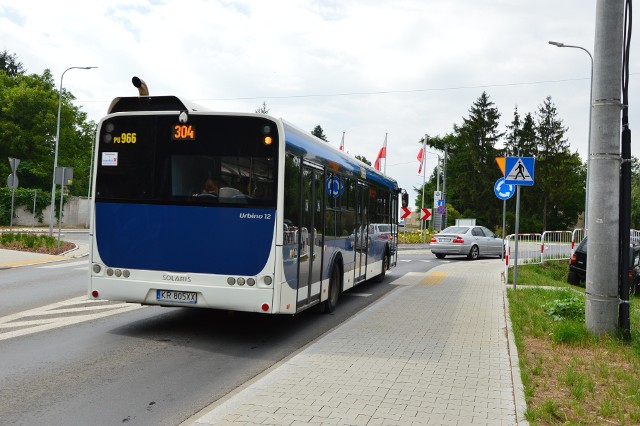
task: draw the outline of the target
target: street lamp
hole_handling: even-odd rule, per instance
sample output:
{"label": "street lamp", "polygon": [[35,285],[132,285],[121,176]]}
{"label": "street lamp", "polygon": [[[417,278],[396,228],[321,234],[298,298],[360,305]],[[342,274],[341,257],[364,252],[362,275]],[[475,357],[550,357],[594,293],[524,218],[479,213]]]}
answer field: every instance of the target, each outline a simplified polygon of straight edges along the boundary
{"label": "street lamp", "polygon": [[57,117],[57,125],[55,145],[54,156],[54,163],[51,196],[50,217],[49,236],[52,236],[53,230],[54,213],[55,197],[55,191],[56,185],[55,172],[57,167],[59,142],[60,128],[61,108],[62,98],[62,86],[64,75],[66,72],[72,69],[90,69],[97,68],[97,66],[91,66],[89,67],[72,67],[68,68],[62,73],[59,91],[59,103]]}
{"label": "street lamp", "polygon": [[560,42],[550,41],[548,43],[555,46],[580,49],[588,54],[591,61],[590,93],[589,123],[588,138],[587,170],[586,181],[585,210],[584,220],[585,234],[588,230],[588,211],[589,189],[589,171],[590,167],[591,145],[591,122],[593,103],[593,55],[586,49],[580,46],[568,45]]}

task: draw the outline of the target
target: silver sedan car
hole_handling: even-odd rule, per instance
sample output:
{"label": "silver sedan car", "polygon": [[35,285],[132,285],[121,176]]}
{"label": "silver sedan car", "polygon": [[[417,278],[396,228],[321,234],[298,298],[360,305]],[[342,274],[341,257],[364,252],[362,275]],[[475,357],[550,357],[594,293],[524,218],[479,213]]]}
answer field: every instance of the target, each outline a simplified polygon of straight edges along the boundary
{"label": "silver sedan car", "polygon": [[504,250],[504,244],[502,239],[487,228],[482,226],[452,226],[443,230],[439,233],[433,236],[430,241],[430,247],[431,251],[437,258],[441,259],[448,255],[465,255],[470,259],[476,259],[481,256],[495,256],[502,257]]}

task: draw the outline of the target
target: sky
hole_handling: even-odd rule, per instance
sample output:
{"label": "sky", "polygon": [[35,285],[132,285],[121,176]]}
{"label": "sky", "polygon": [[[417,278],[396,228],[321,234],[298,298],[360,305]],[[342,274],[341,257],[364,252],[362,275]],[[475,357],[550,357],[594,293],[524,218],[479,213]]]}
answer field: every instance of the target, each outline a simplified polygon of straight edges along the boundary
{"label": "sky", "polygon": [[[63,87],[76,95],[75,103],[97,123],[115,96],[138,96],[130,80],[135,75],[146,81],[152,95],[176,95],[217,111],[255,112],[265,102],[271,116],[280,117],[309,132],[320,124],[331,145],[338,147],[344,134],[345,152],[363,156],[373,163],[387,137],[387,158],[381,167],[410,194],[410,206],[423,181],[417,157],[423,135],[444,136],[467,117],[470,108],[484,90],[501,113],[500,130],[505,131],[517,106],[520,115],[533,114],[549,95],[566,129],[570,149],[587,161],[591,62],[586,52],[573,48],[560,48],[547,44],[551,40],[583,47],[593,54],[597,0],[302,0],[58,0],[54,2],[0,0],[0,49],[15,54],[29,74],[51,70],[58,87],[63,72],[70,67],[98,66],[90,70],[70,70],[64,75]],[[630,121],[632,132],[640,117],[640,58],[637,28],[631,38]],[[442,153],[427,148],[426,170],[428,179]],[[640,158],[638,136],[631,153]],[[496,180],[501,175],[496,165]]]}

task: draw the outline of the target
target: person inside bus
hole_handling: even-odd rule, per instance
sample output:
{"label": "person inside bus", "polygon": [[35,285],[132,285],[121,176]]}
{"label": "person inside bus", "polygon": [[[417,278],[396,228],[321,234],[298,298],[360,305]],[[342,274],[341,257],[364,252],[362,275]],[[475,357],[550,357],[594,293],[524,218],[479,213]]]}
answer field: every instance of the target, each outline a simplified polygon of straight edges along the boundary
{"label": "person inside bus", "polygon": [[208,196],[217,197],[219,193],[220,189],[220,181],[210,178],[208,178],[205,182],[203,190],[198,194],[194,194],[194,196]]}

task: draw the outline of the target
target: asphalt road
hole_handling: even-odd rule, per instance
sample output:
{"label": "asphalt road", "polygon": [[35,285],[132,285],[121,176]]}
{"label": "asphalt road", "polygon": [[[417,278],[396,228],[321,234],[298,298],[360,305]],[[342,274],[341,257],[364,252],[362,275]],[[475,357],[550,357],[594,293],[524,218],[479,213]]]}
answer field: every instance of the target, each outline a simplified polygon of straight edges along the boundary
{"label": "asphalt road", "polygon": [[[40,312],[37,307],[85,294],[87,260],[57,264],[55,268],[39,266],[0,271],[0,319],[11,320],[2,324],[5,330],[13,325],[17,332],[26,334],[2,340],[0,355],[0,403],[1,423],[30,425],[73,424],[109,425],[120,424],[153,425],[177,425],[192,415],[319,337],[395,288],[390,282],[411,271],[426,271],[441,262],[431,255],[401,254],[397,267],[391,270],[382,283],[364,283],[342,295],[334,313],[329,315],[313,309],[294,316],[271,316],[195,309],[127,306],[127,311],[107,310],[118,306],[87,306],[81,302],[78,309],[65,309],[54,306]],[[49,321],[52,317],[56,319],[50,329],[31,333],[27,327],[35,322]],[[31,309],[26,317],[17,319],[25,309]]]}

